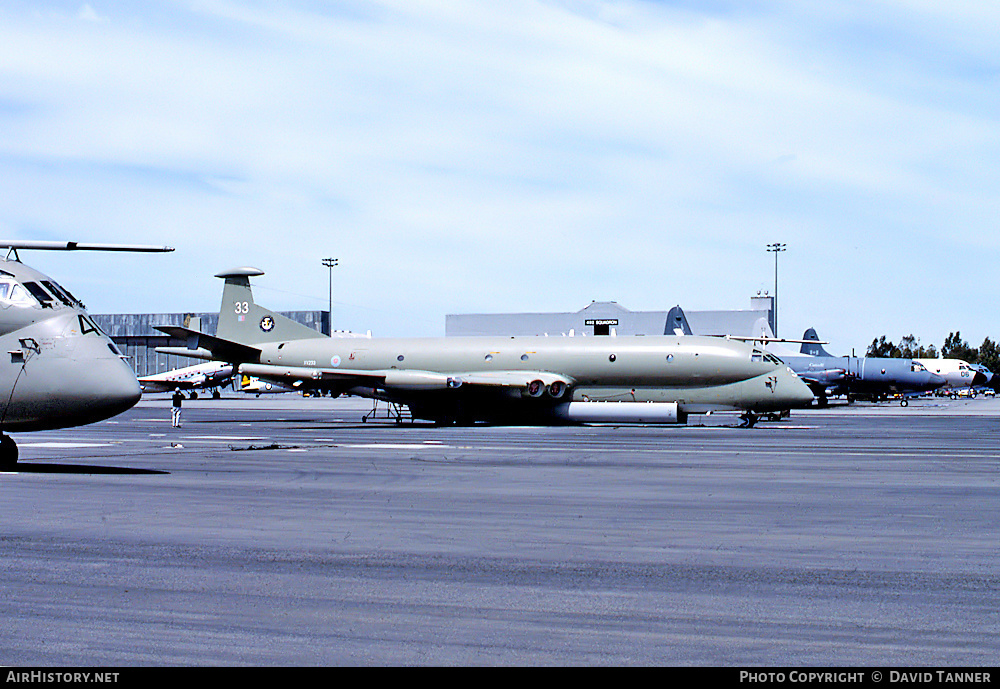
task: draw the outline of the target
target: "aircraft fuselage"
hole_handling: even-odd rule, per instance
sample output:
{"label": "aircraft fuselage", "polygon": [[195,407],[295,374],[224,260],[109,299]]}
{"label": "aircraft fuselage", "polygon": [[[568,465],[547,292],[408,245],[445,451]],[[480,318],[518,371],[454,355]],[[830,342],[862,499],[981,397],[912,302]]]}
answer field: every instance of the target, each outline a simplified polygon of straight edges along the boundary
{"label": "aircraft fuselage", "polygon": [[[330,371],[329,386],[333,390],[407,403],[416,415],[434,418],[453,402],[462,403],[467,414],[486,420],[520,415],[558,417],[557,405],[573,402],[674,402],[683,414],[722,410],[750,410],[760,413],[804,406],[812,402],[812,394],[788,368],[745,344],[715,337],[602,337],[594,338],[502,337],[298,340],[259,344],[261,365]],[[522,371],[527,382],[537,374],[541,382],[561,381],[566,384],[565,396],[538,394],[538,401],[526,400],[530,395],[521,386],[488,385],[491,374],[507,380]],[[351,372],[386,371],[386,386],[351,380]],[[256,372],[251,365],[240,369]]]}
{"label": "aircraft fuselage", "polygon": [[812,371],[824,370],[830,372],[840,370],[844,374],[830,377],[829,381],[820,381],[819,385],[827,387],[830,394],[842,394],[881,395],[900,393],[919,393],[932,391],[944,385],[944,379],[910,359],[893,358],[814,356],[804,355],[800,356],[786,356],[782,359],[795,371],[806,376]]}

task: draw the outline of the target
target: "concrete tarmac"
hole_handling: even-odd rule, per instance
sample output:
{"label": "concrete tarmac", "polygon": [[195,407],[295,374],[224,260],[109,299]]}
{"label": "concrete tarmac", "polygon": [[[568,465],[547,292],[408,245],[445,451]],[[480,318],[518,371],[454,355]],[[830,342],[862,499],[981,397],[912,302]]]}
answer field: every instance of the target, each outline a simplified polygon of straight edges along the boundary
{"label": "concrete tarmac", "polygon": [[0,664],[17,666],[270,665],[393,665],[991,666],[1000,658],[1000,459],[1000,404],[994,400],[917,400],[905,409],[891,403],[794,412],[790,418],[739,429],[734,414],[692,418],[689,427],[438,427],[359,419],[369,408],[363,401],[282,395],[258,398],[185,401],[182,428],[170,428],[170,398],[155,395],[118,418],[83,428],[15,435],[23,462],[18,471],[0,474]]}

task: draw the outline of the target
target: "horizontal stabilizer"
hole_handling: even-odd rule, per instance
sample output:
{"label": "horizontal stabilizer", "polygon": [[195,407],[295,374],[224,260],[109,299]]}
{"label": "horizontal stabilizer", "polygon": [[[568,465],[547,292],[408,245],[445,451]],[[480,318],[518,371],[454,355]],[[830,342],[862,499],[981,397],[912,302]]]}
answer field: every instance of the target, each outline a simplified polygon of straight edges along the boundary
{"label": "horizontal stabilizer", "polygon": [[[259,361],[261,351],[257,348],[213,336],[183,327],[166,325],[167,326],[154,326],[160,331],[179,339],[187,340],[187,351],[192,352],[206,350],[210,352],[213,359],[232,363],[253,362]],[[196,354],[186,354],[200,359]]]}
{"label": "horizontal stabilizer", "polygon": [[173,355],[211,361],[215,360],[214,355],[208,350],[203,348],[189,349],[186,347],[174,347],[166,346],[164,347],[156,347],[155,351],[160,354]]}

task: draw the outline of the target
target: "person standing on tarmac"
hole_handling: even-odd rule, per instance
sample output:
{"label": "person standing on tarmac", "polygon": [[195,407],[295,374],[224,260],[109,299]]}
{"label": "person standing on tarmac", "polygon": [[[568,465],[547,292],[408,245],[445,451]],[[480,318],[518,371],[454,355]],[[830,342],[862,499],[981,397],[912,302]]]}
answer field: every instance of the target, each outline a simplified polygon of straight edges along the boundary
{"label": "person standing on tarmac", "polygon": [[172,398],[172,426],[176,428],[181,427],[181,405],[182,407],[183,396],[178,387],[174,392]]}

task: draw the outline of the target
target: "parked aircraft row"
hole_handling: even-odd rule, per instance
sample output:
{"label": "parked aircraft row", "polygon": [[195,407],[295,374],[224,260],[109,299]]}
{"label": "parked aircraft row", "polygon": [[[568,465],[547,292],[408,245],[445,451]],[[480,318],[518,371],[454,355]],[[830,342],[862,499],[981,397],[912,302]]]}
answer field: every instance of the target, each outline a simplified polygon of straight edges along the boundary
{"label": "parked aircraft row", "polygon": [[813,390],[820,405],[825,405],[830,395],[861,396],[883,399],[893,395],[900,395],[905,406],[909,397],[933,391],[947,384],[947,379],[927,370],[926,366],[916,360],[902,359],[846,356],[838,357],[832,355],[824,349],[815,331],[811,328],[804,333],[799,356],[788,356],[783,358]]}
{"label": "parked aircraft row", "polygon": [[[328,337],[255,303],[248,278],[264,274],[255,268],[239,268],[217,275],[225,281],[217,333],[213,336],[196,329],[161,325],[159,329],[185,341],[188,346],[171,350],[209,363],[142,379],[146,389],[204,388],[238,375],[245,386],[255,377],[262,386],[355,395],[407,406],[413,417],[441,423],[684,423],[689,415],[722,410],[740,411],[745,426],[752,426],[759,415],[807,406],[835,391],[919,391],[946,384],[951,373],[944,361],[930,360],[941,372],[928,371],[925,363],[829,356],[808,331],[800,355],[784,361],[765,349],[769,338],[733,339],[692,335],[679,308],[663,337],[544,338],[540,337],[414,338]],[[173,251],[168,247],[40,242],[0,241],[10,252],[0,263],[0,340],[11,358],[0,374],[0,466],[14,466],[18,449],[7,433],[69,427],[109,418],[133,406],[141,396],[140,383],[113,342],[95,324],[80,301],[55,281],[20,262],[17,249],[132,251]],[[973,384],[987,377],[967,366],[957,368],[957,379]]]}
{"label": "parked aircraft row", "polygon": [[[955,389],[999,384],[1000,380],[984,367],[976,367],[958,359],[918,359],[833,356],[824,348],[814,328],[807,329],[801,340],[789,340],[774,337],[763,317],[754,327],[755,334],[748,336],[734,336],[734,338],[760,343],[786,363],[812,390],[820,407],[826,405],[829,397],[839,395],[880,399],[898,396],[905,407],[909,397],[944,389]],[[693,334],[682,309],[676,305],[668,314],[666,330],[681,334]],[[801,344],[798,352],[787,348],[788,343]]]}

